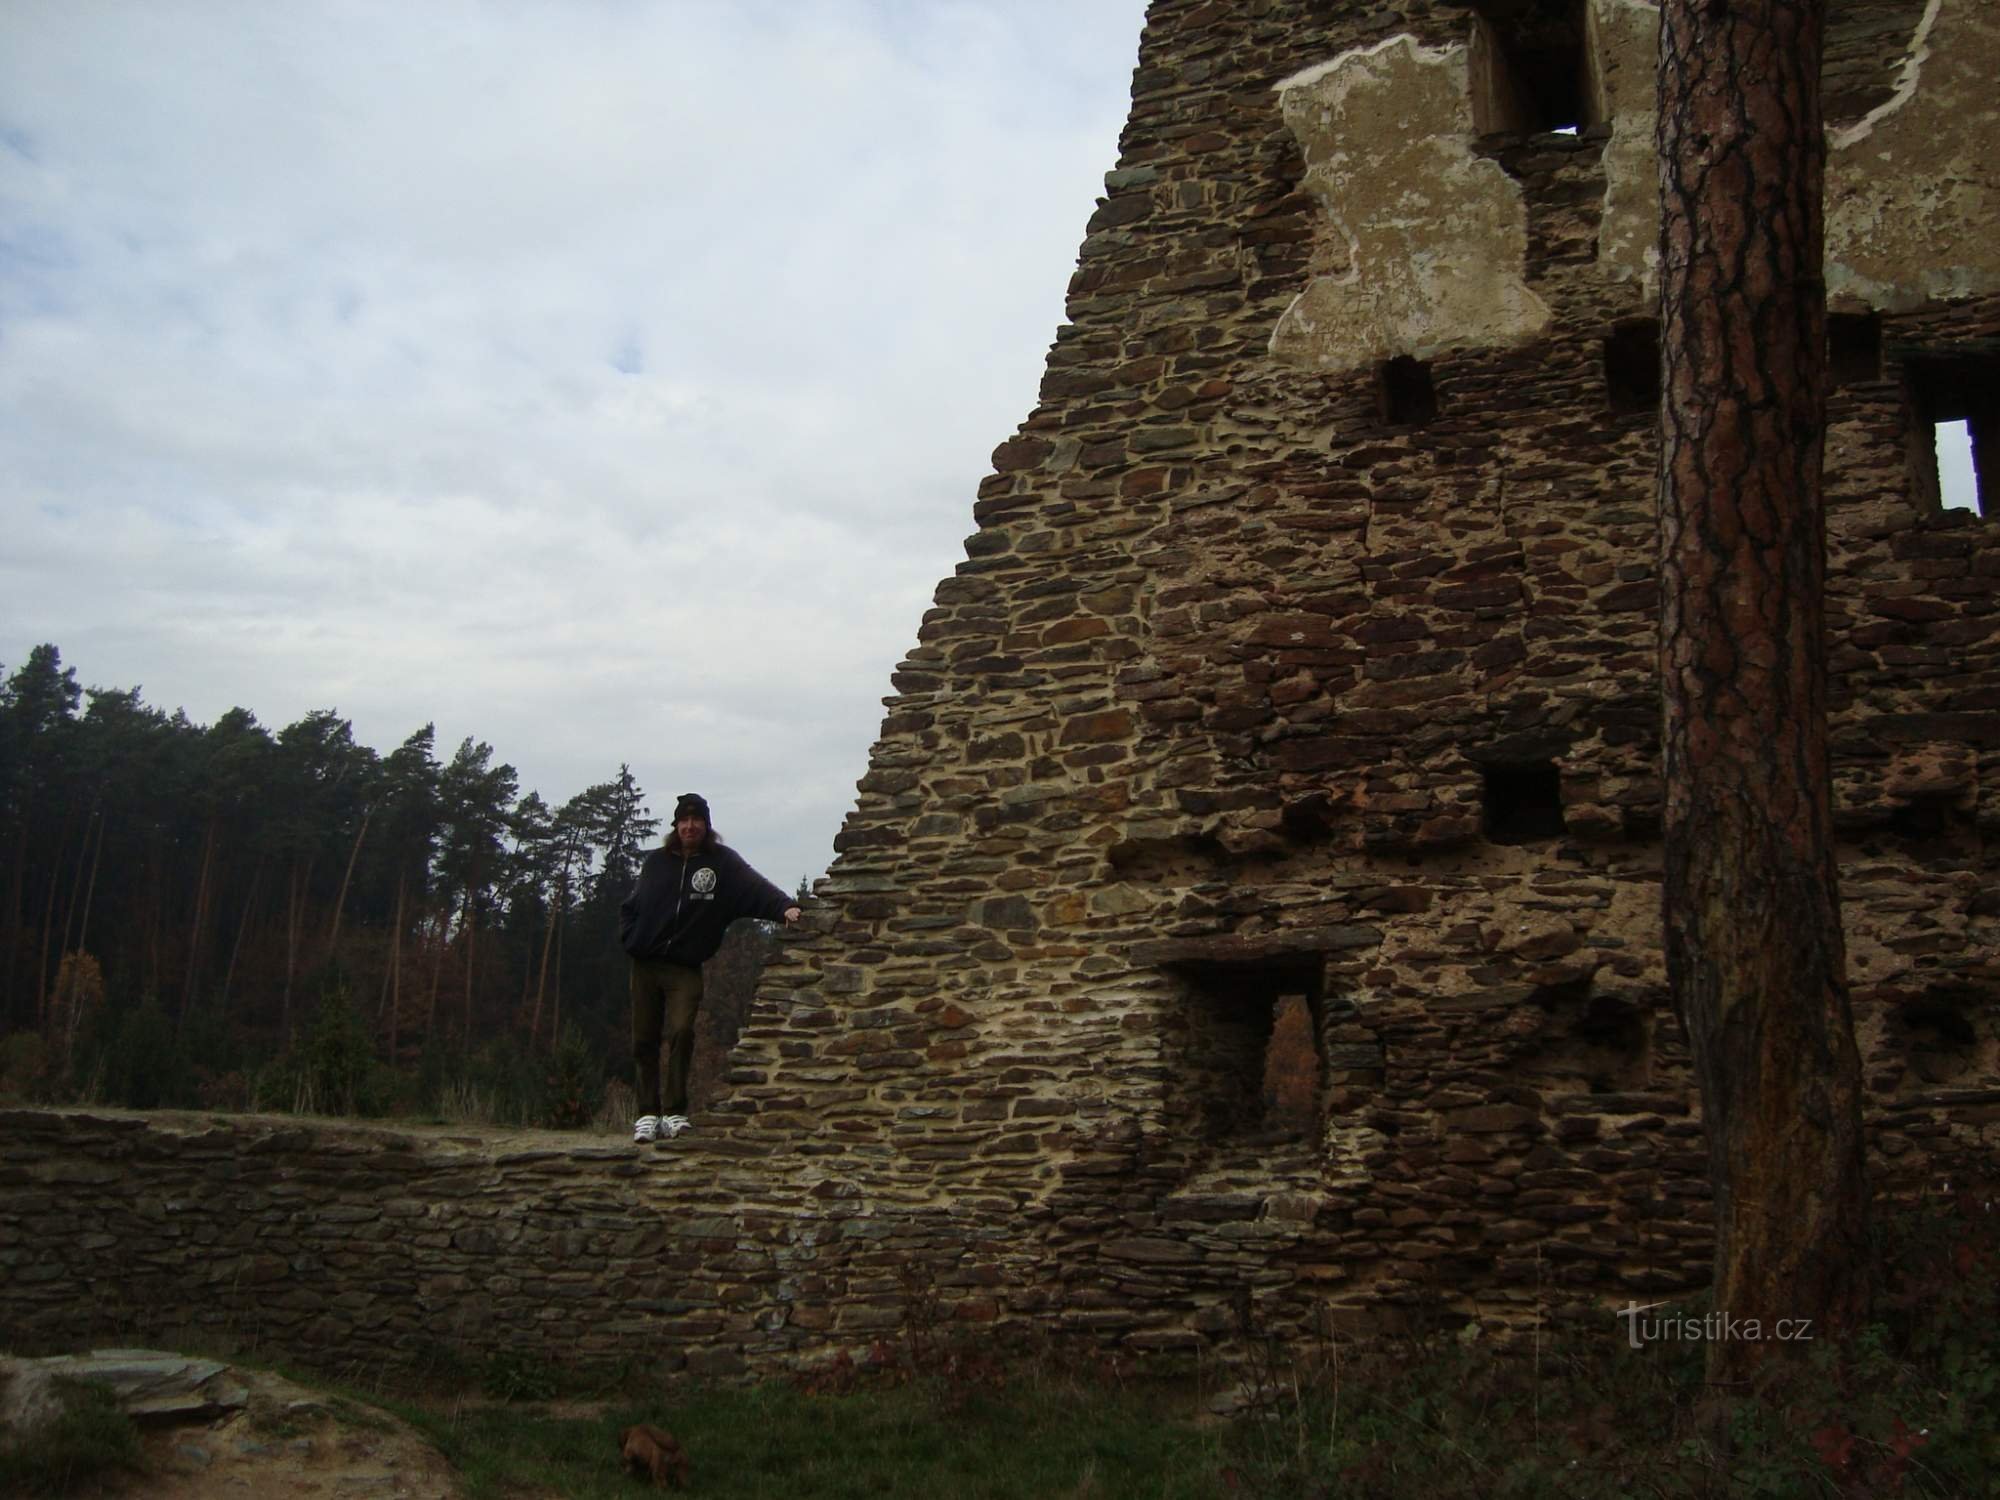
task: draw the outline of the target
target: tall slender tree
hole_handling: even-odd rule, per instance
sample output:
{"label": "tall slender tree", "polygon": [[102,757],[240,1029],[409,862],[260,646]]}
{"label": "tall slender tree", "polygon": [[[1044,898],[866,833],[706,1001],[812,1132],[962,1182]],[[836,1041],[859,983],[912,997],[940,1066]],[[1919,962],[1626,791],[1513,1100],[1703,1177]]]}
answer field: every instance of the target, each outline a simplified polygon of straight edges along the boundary
{"label": "tall slender tree", "polygon": [[435,725],[425,724],[384,760],[383,814],[386,827],[376,847],[382,850],[395,891],[381,1001],[386,1016],[388,1055],[395,1061],[401,1044],[403,945],[411,924],[411,913],[428,910],[431,865],[436,851],[440,818],[440,770],[434,755]]}
{"label": "tall slender tree", "polygon": [[463,1016],[465,1036],[469,1042],[474,1030],[473,999],[476,982],[478,916],[489,897],[490,887],[501,876],[507,815],[517,789],[517,775],[511,764],[492,765],[492,746],[467,738],[463,741],[440,777],[440,796],[443,813],[443,836],[438,858],[442,889],[457,894],[460,902],[459,937],[464,965]]}
{"label": "tall slender tree", "polygon": [[615,780],[593,787],[586,793],[597,818],[592,840],[603,853],[594,893],[599,904],[617,905],[633,886],[648,843],[661,824],[658,818],[649,817],[644,795],[627,765],[622,762]]}
{"label": "tall slender tree", "polygon": [[547,923],[540,948],[530,1025],[530,1037],[538,1034],[554,960],[554,987],[549,1030],[552,1041],[559,1033],[561,1025],[561,990],[560,946],[562,932],[572,904],[575,874],[588,866],[592,853],[592,831],[599,823],[598,807],[605,787],[599,786],[571,798],[556,813],[551,830],[553,882]]}
{"label": "tall slender tree", "polygon": [[[57,647],[47,643],[33,647],[26,662],[9,677],[0,696],[0,827],[12,834],[5,920],[5,968],[0,973],[11,1011],[39,1020],[46,1002],[48,972],[33,965],[37,946],[29,940],[26,923],[38,896],[51,895],[59,877],[55,864],[66,779],[73,759],[77,708],[82,696],[74,668],[64,668]],[[26,983],[17,987],[25,967]]]}
{"label": "tall slender tree", "polygon": [[377,759],[372,750],[353,741],[351,723],[332,710],[315,710],[278,733],[278,767],[282,799],[271,826],[276,851],[287,869],[284,983],[280,1000],[280,1030],[289,1038],[293,1032],[292,995],[312,906],[314,874],[334,851],[344,854],[360,822],[362,802]]}
{"label": "tall slender tree", "polygon": [[1858,1319],[1866,1299],[1859,1057],[1852,1037],[1830,811],[1822,596],[1825,564],[1821,471],[1824,412],[1821,55],[1825,0],[1663,0],[1659,69],[1663,381],[1659,540],[1666,802],[1664,896],[1667,975],[1692,1044],[1707,1133],[1716,1206],[1715,1308],[1738,1320],[1756,1319],[1761,1339],[1719,1339],[1707,1346],[1712,1379],[1738,1381],[1770,1355],[1779,1318],[1808,1318],[1835,1330]]}

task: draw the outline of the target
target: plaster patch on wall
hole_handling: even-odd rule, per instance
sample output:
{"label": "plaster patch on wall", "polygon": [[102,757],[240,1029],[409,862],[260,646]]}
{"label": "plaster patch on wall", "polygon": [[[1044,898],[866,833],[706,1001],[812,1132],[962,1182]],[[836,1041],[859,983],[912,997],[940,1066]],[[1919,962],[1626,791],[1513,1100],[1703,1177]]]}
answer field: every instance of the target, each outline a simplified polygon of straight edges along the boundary
{"label": "plaster patch on wall", "polygon": [[1598,240],[1598,265],[1614,279],[1640,282],[1648,301],[1658,295],[1658,171],[1655,139],[1657,54],[1660,19],[1658,7],[1647,0],[1592,0],[1586,9],[1586,55],[1589,63],[1594,117],[1612,127],[1602,160],[1606,183]]}
{"label": "plaster patch on wall", "polygon": [[1297,73],[1278,85],[1283,117],[1304,151],[1306,188],[1320,204],[1345,260],[1312,280],[1279,320],[1269,345],[1274,358],[1326,370],[1349,369],[1402,354],[1425,359],[1446,348],[1516,344],[1535,336],[1549,323],[1549,310],[1525,284],[1526,208],[1519,189],[1495,162],[1474,156],[1466,48],[1423,49],[1406,34]]}
{"label": "plaster patch on wall", "polygon": [[1828,294],[1887,311],[1910,310],[1934,299],[1976,296],[2000,290],[2000,224],[2000,162],[1993,145],[2000,137],[2000,112],[1994,105],[1993,79],[2000,74],[2000,11],[1988,0],[1929,0],[1894,95],[1862,121],[1831,136],[1826,179],[1826,232]]}
{"label": "plaster patch on wall", "polygon": [[1942,0],[1927,0],[1925,11],[1919,22],[1891,98],[1869,112],[1865,118],[1853,125],[1829,135],[1829,145],[1836,150],[1851,147],[1870,133],[1877,122],[1895,114],[1905,108],[1914,96],[1922,75],[1924,65],[1930,56],[1929,42],[1942,6]]}

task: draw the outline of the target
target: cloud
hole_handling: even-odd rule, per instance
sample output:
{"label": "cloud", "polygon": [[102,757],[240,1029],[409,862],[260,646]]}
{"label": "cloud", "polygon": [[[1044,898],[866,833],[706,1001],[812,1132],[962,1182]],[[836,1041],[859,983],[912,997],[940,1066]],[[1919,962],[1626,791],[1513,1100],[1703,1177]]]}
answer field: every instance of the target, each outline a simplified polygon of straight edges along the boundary
{"label": "cloud", "polygon": [[741,848],[780,879],[824,868],[900,659],[937,580],[953,570],[988,453],[1028,411],[1092,199],[1114,159],[1143,5],[1020,3],[455,3],[324,7],[23,0],[0,26],[0,371],[1,665],[52,639],[83,677],[207,719],[240,702],[272,725],[335,706],[380,750],[435,718],[441,744],[484,738],[552,803],[630,763],[655,802],[700,785]]}

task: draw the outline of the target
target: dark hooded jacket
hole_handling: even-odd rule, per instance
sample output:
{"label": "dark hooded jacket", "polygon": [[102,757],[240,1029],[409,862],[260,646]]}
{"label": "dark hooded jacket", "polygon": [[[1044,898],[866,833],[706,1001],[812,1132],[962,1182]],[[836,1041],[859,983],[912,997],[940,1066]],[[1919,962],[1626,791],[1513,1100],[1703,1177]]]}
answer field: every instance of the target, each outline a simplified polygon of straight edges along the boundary
{"label": "dark hooded jacket", "polygon": [[755,871],[731,849],[716,843],[684,856],[661,847],[645,858],[634,889],[620,907],[620,942],[633,958],[664,960],[697,968],[716,952],[730,923],[745,916],[779,921],[795,901]]}

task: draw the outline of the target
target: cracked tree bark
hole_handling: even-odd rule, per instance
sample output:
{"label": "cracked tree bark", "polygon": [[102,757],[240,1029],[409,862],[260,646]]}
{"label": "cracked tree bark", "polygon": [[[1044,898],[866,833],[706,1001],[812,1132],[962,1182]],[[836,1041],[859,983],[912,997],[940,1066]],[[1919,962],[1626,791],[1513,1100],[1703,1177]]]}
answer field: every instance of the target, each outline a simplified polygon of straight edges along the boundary
{"label": "cracked tree bark", "polygon": [[1824,417],[1823,128],[1819,99],[1824,0],[1663,0],[1657,126],[1661,176],[1662,432],[1659,529],[1666,850],[1663,890],[1668,980],[1692,1045],[1710,1151],[1716,1218],[1713,1309],[1739,1322],[1707,1348],[1710,1380],[1741,1382],[1774,1354],[1811,1347],[1779,1341],[1779,1320],[1808,1320],[1819,1339],[1855,1323],[1867,1301],[1859,1057],[1853,1040],[1830,813],[1823,602],[1825,552],[1821,473]]}

